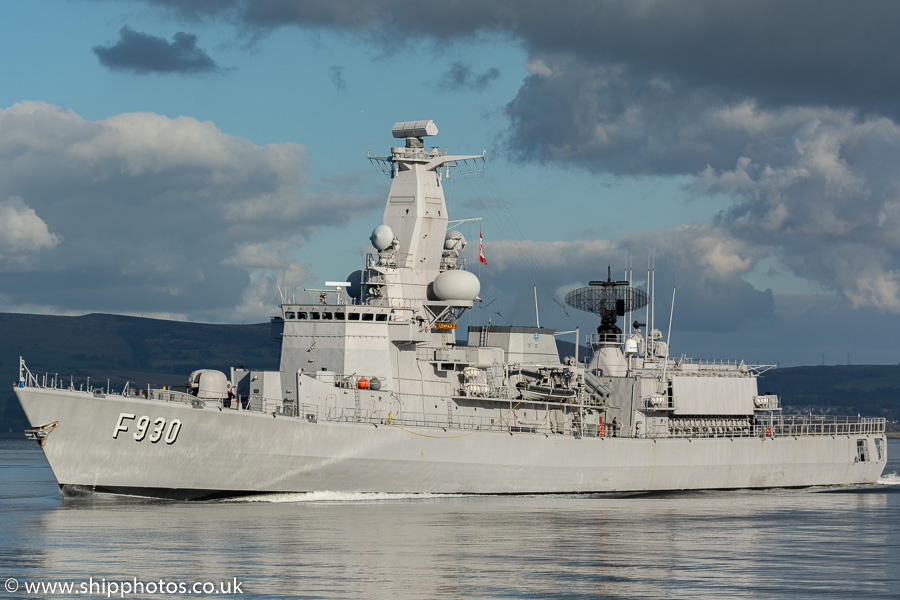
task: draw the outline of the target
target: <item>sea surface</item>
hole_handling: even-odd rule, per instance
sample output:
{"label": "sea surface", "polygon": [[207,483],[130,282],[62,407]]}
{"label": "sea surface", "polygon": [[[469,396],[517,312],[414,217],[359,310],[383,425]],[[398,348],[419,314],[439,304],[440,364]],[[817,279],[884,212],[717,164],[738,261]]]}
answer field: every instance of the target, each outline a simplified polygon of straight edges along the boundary
{"label": "sea surface", "polygon": [[[161,597],[258,598],[802,598],[899,598],[900,590],[900,439],[888,442],[890,460],[881,482],[871,486],[621,495],[485,496],[282,494],[244,500],[196,503],[135,499],[101,495],[63,499],[38,444],[24,440],[0,440],[0,580],[5,584],[0,598],[157,598]],[[62,584],[73,585],[71,592],[60,592]]]}

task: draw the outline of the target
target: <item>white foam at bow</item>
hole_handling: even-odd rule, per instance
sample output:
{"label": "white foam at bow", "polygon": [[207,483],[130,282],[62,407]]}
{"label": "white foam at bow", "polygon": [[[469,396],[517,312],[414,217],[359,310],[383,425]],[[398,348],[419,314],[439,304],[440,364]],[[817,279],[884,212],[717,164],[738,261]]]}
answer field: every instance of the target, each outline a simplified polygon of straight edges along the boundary
{"label": "white foam at bow", "polygon": [[883,474],[877,481],[878,484],[887,485],[900,485],[900,474],[893,472],[891,473]]}

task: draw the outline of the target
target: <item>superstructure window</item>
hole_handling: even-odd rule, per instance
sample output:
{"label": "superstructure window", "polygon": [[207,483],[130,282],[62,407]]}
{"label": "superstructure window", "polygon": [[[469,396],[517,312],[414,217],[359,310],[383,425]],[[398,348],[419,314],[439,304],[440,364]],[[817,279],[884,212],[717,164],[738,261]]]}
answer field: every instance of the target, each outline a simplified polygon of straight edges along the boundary
{"label": "superstructure window", "polygon": [[295,313],[292,311],[289,311],[285,312],[285,319],[295,319]]}
{"label": "superstructure window", "polygon": [[310,313],[312,321],[313,320],[318,320],[321,318],[319,312],[312,312]]}
{"label": "superstructure window", "polygon": [[362,318],[363,321],[373,321],[375,316],[371,313],[363,313]]}
{"label": "superstructure window", "polygon": [[336,312],[335,315],[335,319],[338,320],[344,320],[345,318],[345,313],[341,312]]}
{"label": "superstructure window", "polygon": [[323,312],[322,315],[322,319],[325,320],[333,320],[333,314],[330,312]]}
{"label": "superstructure window", "polygon": [[360,320],[360,317],[359,313],[352,312],[348,314],[348,318],[349,320],[358,321]]}
{"label": "superstructure window", "polygon": [[297,314],[297,318],[303,320],[309,319],[308,318],[308,313],[304,312],[298,312]]}
{"label": "superstructure window", "polygon": [[375,320],[379,322],[382,322],[387,321],[387,315],[385,314],[377,314]]}

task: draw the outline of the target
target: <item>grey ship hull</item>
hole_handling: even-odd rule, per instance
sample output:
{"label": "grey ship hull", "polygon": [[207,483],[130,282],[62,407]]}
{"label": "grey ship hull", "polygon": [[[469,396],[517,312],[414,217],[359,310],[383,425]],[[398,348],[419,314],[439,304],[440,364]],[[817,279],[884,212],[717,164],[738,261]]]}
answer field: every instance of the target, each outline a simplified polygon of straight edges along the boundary
{"label": "grey ship hull", "polygon": [[[646,439],[572,437],[539,434],[405,427],[383,424],[318,421],[259,413],[119,396],[97,396],[85,392],[28,387],[14,389],[33,427],[56,423],[41,445],[63,491],[104,491],[187,499],[258,493],[326,491],[489,494],[611,492],[807,486],[874,483],[885,467],[886,447],[883,434],[723,438],[668,438]],[[164,436],[154,443],[148,435],[136,442],[134,420],[120,418],[124,414],[182,422],[176,439],[168,444]],[[867,449],[868,460],[856,461],[860,439]],[[120,422],[130,427],[115,433]]]}

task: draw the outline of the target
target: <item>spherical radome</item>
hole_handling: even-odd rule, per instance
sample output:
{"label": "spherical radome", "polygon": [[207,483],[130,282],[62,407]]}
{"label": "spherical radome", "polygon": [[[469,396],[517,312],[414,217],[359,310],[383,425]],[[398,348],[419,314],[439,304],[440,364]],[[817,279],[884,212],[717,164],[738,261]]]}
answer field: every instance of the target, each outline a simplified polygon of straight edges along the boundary
{"label": "spherical radome", "polygon": [[445,237],[444,248],[448,250],[454,248],[457,244],[461,242],[464,247],[466,243],[465,238],[461,232],[453,230],[447,233]]}
{"label": "spherical radome", "polygon": [[458,270],[450,270],[440,273],[433,283],[433,293],[441,300],[454,301],[452,300],[471,301],[476,299],[480,292],[480,282],[477,276],[468,271]]}
{"label": "spherical radome", "polygon": [[383,224],[376,227],[373,231],[370,237],[371,244],[379,251],[382,251],[389,247],[394,237],[392,230],[389,226]]}

